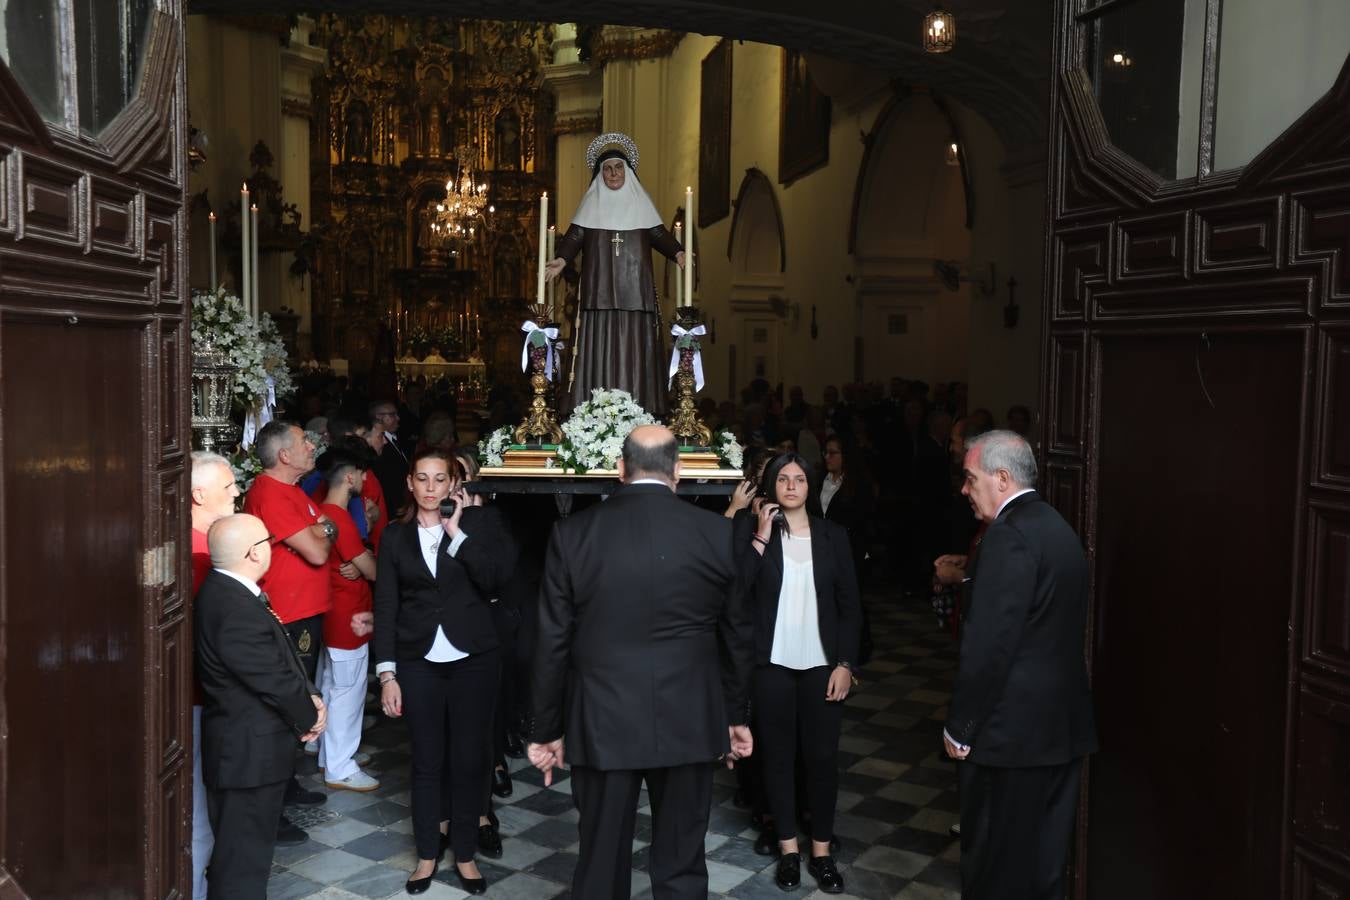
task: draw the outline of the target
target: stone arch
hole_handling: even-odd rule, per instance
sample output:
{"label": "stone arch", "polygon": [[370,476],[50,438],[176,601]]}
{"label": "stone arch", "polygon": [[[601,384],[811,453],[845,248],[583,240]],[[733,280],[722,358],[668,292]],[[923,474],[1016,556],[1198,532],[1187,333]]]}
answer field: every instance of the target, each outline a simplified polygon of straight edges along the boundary
{"label": "stone arch", "polygon": [[727,254],[732,263],[734,276],[765,277],[783,274],[786,270],[787,256],[784,225],[776,191],[771,180],[758,168],[749,168],[738,191],[733,220],[729,235]]}

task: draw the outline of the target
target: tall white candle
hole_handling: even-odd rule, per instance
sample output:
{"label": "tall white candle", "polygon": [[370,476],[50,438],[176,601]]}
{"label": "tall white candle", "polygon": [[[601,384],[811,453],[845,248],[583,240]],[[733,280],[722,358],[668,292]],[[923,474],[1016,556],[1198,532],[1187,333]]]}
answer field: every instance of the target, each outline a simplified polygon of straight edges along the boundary
{"label": "tall white candle", "polygon": [[214,291],[217,286],[216,231],[216,215],[212,211],[208,216],[209,222],[209,290]]}
{"label": "tall white candle", "polygon": [[239,286],[239,295],[244,305],[246,314],[252,317],[251,290],[252,283],[250,269],[252,259],[249,238],[249,192],[245,181],[241,193],[240,216],[241,240],[241,282]]}
{"label": "tall white candle", "polygon": [[251,208],[250,234],[252,258],[250,269],[252,278],[251,293],[253,317],[256,323],[260,317],[258,234],[258,209],[255,203]]}
{"label": "tall white candle", "polygon": [[[684,273],[682,269],[676,273],[675,286],[675,299],[677,307],[683,305],[683,295]],[[676,222],[674,228],[674,235],[676,242],[684,246],[683,237],[683,228],[682,223]],[[690,257],[687,246],[683,248],[686,256],[686,265],[688,264]]]}
{"label": "tall white candle", "polygon": [[545,275],[547,244],[548,195],[545,191],[541,196],[540,203],[539,236],[538,251],[539,257],[538,264],[536,304],[543,306],[545,302]]}
{"label": "tall white candle", "polygon": [[696,220],[695,199],[692,187],[688,186],[686,190],[686,214],[687,230],[685,278],[683,301],[683,306],[693,306],[694,277],[695,265],[694,252],[696,228]]}
{"label": "tall white candle", "polygon": [[[549,261],[555,258],[556,248],[556,226],[550,225],[548,229],[547,238],[547,252],[546,257]],[[548,315],[551,320],[554,316],[554,310],[556,302],[556,298],[557,278],[548,284]]]}

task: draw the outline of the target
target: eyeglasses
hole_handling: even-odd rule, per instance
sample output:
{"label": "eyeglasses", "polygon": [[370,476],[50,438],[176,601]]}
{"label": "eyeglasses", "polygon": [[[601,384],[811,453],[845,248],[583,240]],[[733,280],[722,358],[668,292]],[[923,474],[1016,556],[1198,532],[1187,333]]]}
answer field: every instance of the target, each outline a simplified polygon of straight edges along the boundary
{"label": "eyeglasses", "polygon": [[251,553],[252,549],[261,544],[268,543],[274,540],[274,536],[269,533],[266,537],[249,545],[249,546],[244,555],[246,558]]}
{"label": "eyeglasses", "polygon": [[398,412],[381,412],[375,414],[375,418],[385,418],[398,417]]}

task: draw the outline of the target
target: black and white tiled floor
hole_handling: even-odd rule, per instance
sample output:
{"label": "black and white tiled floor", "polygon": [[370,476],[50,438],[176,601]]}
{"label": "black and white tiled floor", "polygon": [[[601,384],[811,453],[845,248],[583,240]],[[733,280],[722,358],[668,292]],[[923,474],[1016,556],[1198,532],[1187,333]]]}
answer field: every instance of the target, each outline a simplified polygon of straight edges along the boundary
{"label": "black and white tiled floor", "polygon": [[[947,631],[937,629],[925,597],[892,600],[875,595],[869,597],[877,655],[860,675],[864,683],[847,701],[839,758],[841,773],[836,833],[843,844],[838,856],[848,897],[872,900],[949,900],[959,897],[958,844],[948,833],[958,816],[955,769],[941,754],[941,730],[956,660],[956,645]],[[364,746],[373,753],[370,770],[382,780],[381,789],[369,795],[332,791],[325,806],[289,811],[311,834],[304,846],[276,849],[268,900],[348,900],[405,896],[402,887],[415,862],[409,817],[408,754],[404,726],[383,718],[365,734]],[[545,790],[540,774],[520,760],[509,760],[514,771],[514,795],[497,805],[504,845],[503,859],[478,861],[489,883],[487,897],[505,900],[566,899],[577,850],[576,814],[566,778]],[[733,774],[719,770],[706,844],[711,897],[748,899],[793,897],[824,898],[804,870],[802,888],[787,896],[773,884],[773,859],[755,855],[749,811],[735,807]],[[650,898],[650,881],[645,871],[650,827],[649,808],[640,811],[633,857],[633,897]],[[426,900],[465,897],[454,885],[452,866],[444,865]],[[312,757],[301,768],[322,789]]]}

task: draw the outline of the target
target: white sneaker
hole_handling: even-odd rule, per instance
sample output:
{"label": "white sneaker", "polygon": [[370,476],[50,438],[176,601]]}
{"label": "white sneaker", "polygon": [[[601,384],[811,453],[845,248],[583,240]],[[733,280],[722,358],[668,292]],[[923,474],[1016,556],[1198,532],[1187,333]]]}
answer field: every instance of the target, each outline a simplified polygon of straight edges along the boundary
{"label": "white sneaker", "polygon": [[319,752],[319,747],[317,739],[305,743],[304,748],[304,752],[308,755],[313,756],[317,756]]}
{"label": "white sneaker", "polygon": [[340,781],[333,781],[329,780],[325,782],[327,787],[334,790],[345,790],[357,792],[371,792],[377,790],[380,786],[380,782],[360,769],[356,773]]}

